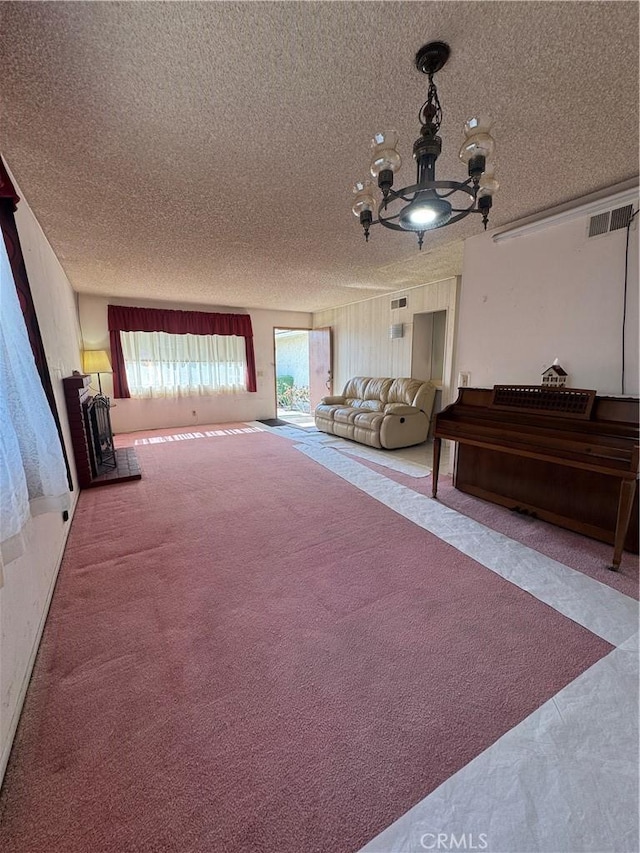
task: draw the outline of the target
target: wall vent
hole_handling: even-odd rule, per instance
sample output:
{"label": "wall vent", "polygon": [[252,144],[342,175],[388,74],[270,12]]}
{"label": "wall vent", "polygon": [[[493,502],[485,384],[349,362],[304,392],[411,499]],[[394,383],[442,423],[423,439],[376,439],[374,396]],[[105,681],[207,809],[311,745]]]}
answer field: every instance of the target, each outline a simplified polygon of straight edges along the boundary
{"label": "wall vent", "polygon": [[404,337],[404,324],[401,323],[391,324],[389,331],[390,335],[390,339],[398,339]]}
{"label": "wall vent", "polygon": [[615,209],[611,213],[610,231],[618,230],[622,228],[626,228],[631,220],[633,209],[631,204]]}
{"label": "wall vent", "polygon": [[407,306],[407,300],[406,296],[401,298],[391,300],[391,309],[394,310],[399,308],[403,308]]}
{"label": "wall vent", "polygon": [[588,238],[594,237],[627,227],[631,219],[633,211],[633,205],[630,204],[616,209],[592,216],[589,221]]}
{"label": "wall vent", "polygon": [[610,217],[610,212],[608,211],[591,217],[589,225],[589,231],[588,236],[591,237],[607,233],[609,229]]}

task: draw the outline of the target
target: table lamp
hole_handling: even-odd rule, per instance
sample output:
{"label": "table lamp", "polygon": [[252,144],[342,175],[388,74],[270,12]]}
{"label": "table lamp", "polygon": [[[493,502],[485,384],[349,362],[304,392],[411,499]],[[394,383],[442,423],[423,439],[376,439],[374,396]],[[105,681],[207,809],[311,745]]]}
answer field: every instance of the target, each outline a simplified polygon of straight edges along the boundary
{"label": "table lamp", "polygon": [[100,395],[102,395],[100,372],[111,373],[112,369],[108,354],[105,350],[89,351],[85,350],[83,354],[83,368],[85,373],[90,374],[97,374],[98,378],[99,390]]}

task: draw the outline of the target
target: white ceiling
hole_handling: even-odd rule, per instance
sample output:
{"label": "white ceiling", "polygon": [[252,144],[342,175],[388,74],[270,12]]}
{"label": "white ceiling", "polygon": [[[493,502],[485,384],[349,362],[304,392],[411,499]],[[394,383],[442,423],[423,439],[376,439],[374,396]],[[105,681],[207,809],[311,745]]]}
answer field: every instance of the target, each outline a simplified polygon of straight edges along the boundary
{"label": "white ceiling", "polygon": [[428,40],[443,40],[451,44],[451,59],[436,78],[444,113],[438,178],[465,180],[465,168],[458,158],[464,120],[483,111],[494,116],[499,184],[490,225],[501,225],[628,179],[638,174],[638,4],[634,2],[106,2],[1,2],[0,11],[1,151],[77,292],[220,306],[316,310],[460,273],[462,240],[483,228],[477,216],[427,235],[421,254],[414,237],[374,227],[368,246],[351,209],[351,185],[367,173],[370,137],[379,129],[396,128],[404,161],[399,184],[415,182],[411,146],[419,131],[417,113],[426,96],[426,78],[412,65],[416,50]]}

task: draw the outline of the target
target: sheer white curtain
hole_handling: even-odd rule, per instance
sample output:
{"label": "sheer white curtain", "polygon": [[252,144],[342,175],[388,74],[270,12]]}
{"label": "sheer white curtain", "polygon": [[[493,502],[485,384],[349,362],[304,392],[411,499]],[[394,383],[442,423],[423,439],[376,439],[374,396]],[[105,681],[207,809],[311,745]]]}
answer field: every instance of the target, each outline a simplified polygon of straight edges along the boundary
{"label": "sheer white curtain", "polygon": [[0,586],[2,582],[2,566],[19,556],[25,549],[24,537],[30,517],[43,513],[69,509],[70,501],[65,464],[55,423],[38,374],[18,298],[4,241],[0,235],[0,421]]}
{"label": "sheer white curtain", "polygon": [[246,390],[246,355],[245,338],[238,336],[175,334],[160,332],[124,332],[120,333],[128,385],[132,397],[173,397],[230,393]]}

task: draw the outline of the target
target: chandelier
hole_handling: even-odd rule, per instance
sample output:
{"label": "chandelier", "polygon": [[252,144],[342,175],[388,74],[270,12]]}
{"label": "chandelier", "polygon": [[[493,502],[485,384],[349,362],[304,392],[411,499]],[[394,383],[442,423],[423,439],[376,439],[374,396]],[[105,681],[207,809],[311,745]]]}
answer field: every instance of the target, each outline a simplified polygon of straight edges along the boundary
{"label": "chandelier", "polygon": [[491,158],[495,145],[489,132],[492,121],[489,117],[473,118],[466,122],[464,129],[465,137],[459,156],[468,166],[469,178],[465,181],[436,180],[435,165],[442,148],[442,139],[438,136],[443,114],[433,76],[446,64],[450,51],[449,46],[442,42],[432,42],[423,46],[416,54],[415,63],[417,70],[429,76],[428,97],[419,112],[420,136],[413,145],[413,156],[417,165],[416,183],[397,190],[393,189],[394,176],[400,168],[402,161],[397,149],[398,136],[396,132],[377,133],[371,142],[372,154],[370,173],[377,181],[381,196],[369,180],[358,181],[353,188],[355,198],[352,209],[363,227],[367,243],[371,225],[380,224],[392,230],[416,233],[421,250],[425,232],[453,224],[471,213],[481,214],[486,231],[493,195],[500,185],[495,179]]}

